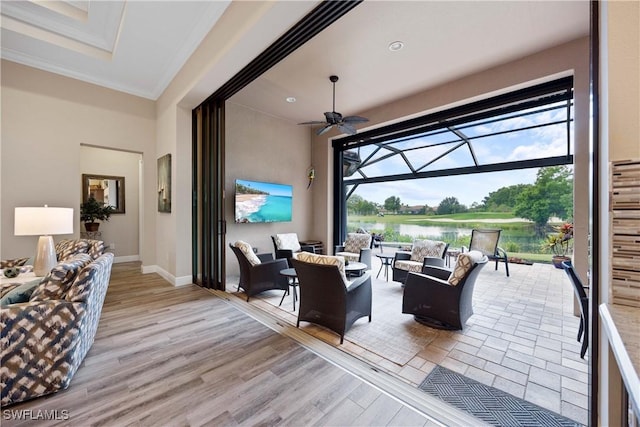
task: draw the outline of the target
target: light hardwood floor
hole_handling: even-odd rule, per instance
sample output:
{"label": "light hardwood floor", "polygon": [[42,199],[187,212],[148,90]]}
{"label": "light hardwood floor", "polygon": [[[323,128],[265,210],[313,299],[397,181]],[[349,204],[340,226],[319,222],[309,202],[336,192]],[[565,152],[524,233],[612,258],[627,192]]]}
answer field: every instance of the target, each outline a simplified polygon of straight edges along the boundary
{"label": "light hardwood floor", "polygon": [[[424,416],[302,347],[294,341],[275,332],[244,314],[223,300],[196,286],[173,287],[156,274],[141,275],[139,263],[115,264],[95,343],[67,390],[2,409],[2,425],[139,426],[158,426],[311,425],[401,425],[412,426],[437,425]],[[42,420],[53,415],[58,420]]]}

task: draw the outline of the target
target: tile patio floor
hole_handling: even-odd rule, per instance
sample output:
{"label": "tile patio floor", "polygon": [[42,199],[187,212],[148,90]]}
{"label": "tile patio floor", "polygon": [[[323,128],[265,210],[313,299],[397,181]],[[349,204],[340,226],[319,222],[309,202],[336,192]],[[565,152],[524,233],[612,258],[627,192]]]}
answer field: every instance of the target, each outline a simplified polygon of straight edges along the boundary
{"label": "tile patio floor", "polygon": [[[384,272],[380,273],[380,279],[375,278],[380,266],[380,260],[375,256],[372,271],[373,300],[373,320],[370,324],[362,318],[346,333],[344,345],[340,346],[337,335],[320,327],[303,322],[301,328],[312,335],[401,378],[412,386],[416,387],[437,364],[587,425],[588,417],[588,363],[579,357],[580,344],[576,340],[579,318],[573,315],[573,293],[570,282],[563,271],[546,264],[522,265],[509,264],[511,276],[507,278],[502,263],[495,272],[493,262],[484,267],[477,280],[474,293],[474,313],[463,331],[440,331],[419,324],[409,315],[401,313],[402,288],[398,282],[384,281]],[[282,292],[269,291],[251,299],[251,303],[294,325],[297,317],[297,311],[293,312],[291,296],[286,297],[282,305],[278,307]],[[228,289],[235,289],[235,285],[228,284]]]}

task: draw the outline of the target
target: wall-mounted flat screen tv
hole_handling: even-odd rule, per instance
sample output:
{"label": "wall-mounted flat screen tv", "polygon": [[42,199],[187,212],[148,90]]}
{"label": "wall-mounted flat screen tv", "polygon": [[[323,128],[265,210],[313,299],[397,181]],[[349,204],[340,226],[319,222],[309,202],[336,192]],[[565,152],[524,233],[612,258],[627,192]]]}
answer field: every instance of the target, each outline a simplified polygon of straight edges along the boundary
{"label": "wall-mounted flat screen tv", "polygon": [[293,190],[291,185],[252,181],[237,179],[235,186],[235,223],[283,222],[289,222],[292,218],[292,194]]}

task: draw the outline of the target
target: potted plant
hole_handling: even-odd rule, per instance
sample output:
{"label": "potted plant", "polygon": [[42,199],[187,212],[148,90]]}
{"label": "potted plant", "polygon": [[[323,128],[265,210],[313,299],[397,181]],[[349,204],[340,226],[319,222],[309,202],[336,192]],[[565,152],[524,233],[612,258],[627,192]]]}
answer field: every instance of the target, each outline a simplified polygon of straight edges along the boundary
{"label": "potted plant", "polygon": [[552,234],[548,236],[544,245],[545,249],[550,249],[553,254],[552,259],[553,265],[557,268],[563,268],[562,262],[570,260],[569,253],[572,247],[571,242],[573,238],[573,223],[565,223],[559,227],[555,227],[556,233]]}
{"label": "potted plant", "polygon": [[97,231],[100,223],[95,221],[108,221],[115,208],[102,202],[97,201],[94,197],[90,197],[86,202],[81,203],[80,208],[80,218],[83,223],[84,221],[85,228],[87,232],[93,231]]}

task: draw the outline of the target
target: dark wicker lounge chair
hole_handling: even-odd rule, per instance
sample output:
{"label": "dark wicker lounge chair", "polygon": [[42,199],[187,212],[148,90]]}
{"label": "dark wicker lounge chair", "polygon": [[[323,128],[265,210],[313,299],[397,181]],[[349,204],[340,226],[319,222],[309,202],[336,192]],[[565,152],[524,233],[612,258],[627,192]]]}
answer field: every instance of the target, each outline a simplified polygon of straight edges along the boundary
{"label": "dark wicker lounge chair", "polygon": [[240,271],[239,288],[243,289],[247,296],[247,302],[251,297],[267,290],[278,289],[288,292],[289,287],[287,278],[278,273],[284,269],[289,268],[286,259],[279,259],[273,260],[272,254],[260,254],[260,264],[252,265],[244,254],[241,249],[229,243],[238,260]]}
{"label": "dark wicker lounge chair", "polygon": [[392,265],[393,277],[393,281],[404,283],[407,277],[408,272],[421,272],[424,266],[430,265],[444,267],[445,263],[445,259],[449,244],[441,241],[423,240],[417,240],[413,243],[411,251],[397,251]]}
{"label": "dark wicker lounge chair", "polygon": [[[409,273],[405,283],[402,312],[414,315],[415,321],[439,329],[458,330],[462,329],[467,320],[473,313],[472,300],[475,281],[481,269],[488,261],[488,257],[479,255],[480,259],[476,262],[471,261],[468,268],[464,274],[459,276],[459,283],[455,286],[450,283],[452,271],[442,267],[430,266],[425,266],[422,273]],[[460,254],[456,266],[464,262],[468,254]]]}
{"label": "dark wicker lounge chair", "polygon": [[351,282],[347,284],[337,265],[327,265],[301,261],[297,259],[291,259],[298,276],[300,292],[300,304],[297,324],[298,328],[301,321],[305,321],[326,327],[340,335],[340,344],[343,343],[345,333],[357,319],[368,316],[371,322],[372,294],[370,272],[366,272]]}
{"label": "dark wicker lounge chair", "polygon": [[274,246],[275,258],[279,259],[283,258],[287,260],[289,267],[293,267],[290,261],[292,258],[294,253],[303,252],[301,251],[315,253],[315,249],[314,246],[300,244],[296,233],[286,233],[273,235],[271,237]]}
{"label": "dark wicker lounge chair", "polygon": [[335,245],[335,255],[339,256],[343,256],[346,260],[351,261],[360,262],[366,264],[369,270],[371,269],[371,257],[373,242],[372,234],[366,233],[349,233],[343,245]]}

